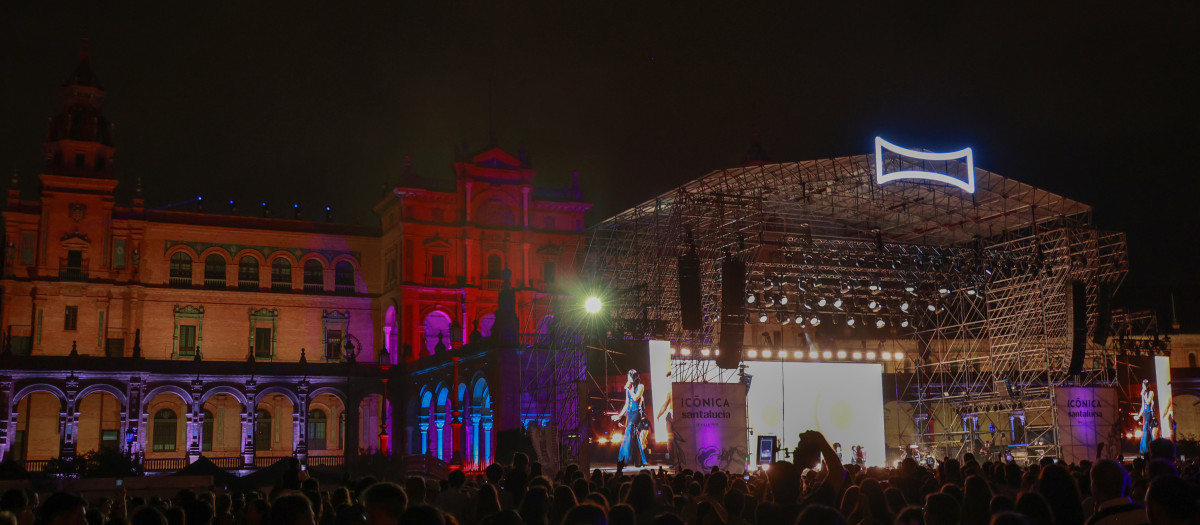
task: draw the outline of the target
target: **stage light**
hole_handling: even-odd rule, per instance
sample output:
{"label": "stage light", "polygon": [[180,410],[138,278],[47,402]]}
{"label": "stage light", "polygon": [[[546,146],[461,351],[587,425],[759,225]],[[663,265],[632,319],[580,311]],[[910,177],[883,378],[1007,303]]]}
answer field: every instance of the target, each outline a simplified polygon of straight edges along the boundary
{"label": "stage light", "polygon": [[905,286],[905,291],[913,295],[916,295],[917,287],[914,285],[910,284]]}
{"label": "stage light", "polygon": [[610,440],[606,437],[601,437],[598,439],[598,443],[602,445],[607,444],[609,441]]}
{"label": "stage light", "polygon": [[852,317],[848,317],[846,321],[846,325],[851,327],[855,326],[856,320]]}
{"label": "stage light", "polygon": [[822,355],[823,359],[831,359],[833,355],[831,351],[824,351]]}
{"label": "stage light", "polygon": [[876,300],[872,299],[868,302],[868,307],[873,310],[877,310],[879,304]]}
{"label": "stage light", "polygon": [[772,351],[768,349],[762,351],[762,357],[765,359],[770,359],[772,356]]}
{"label": "stage light", "polygon": [[760,312],[759,321],[761,323],[765,323],[767,320],[767,316],[766,312]]}
{"label": "stage light", "polygon": [[818,326],[822,323],[821,322],[820,318],[816,317],[812,317],[809,321],[809,324],[814,327]]}
{"label": "stage light", "polygon": [[881,286],[878,282],[872,281],[869,285],[868,287],[870,291],[877,293],[881,290]]}
{"label": "stage light", "polygon": [[669,355],[673,355],[677,352],[676,351],[673,347],[669,349]]}
{"label": "stage light", "polygon": [[891,352],[890,352],[884,351],[886,352],[882,352],[881,357],[884,360],[889,360],[893,357],[892,356]]}
{"label": "stage light", "polygon": [[873,352],[867,352],[866,354],[866,358],[870,360],[875,360],[876,356],[875,352],[871,351]]}
{"label": "stage light", "polygon": [[843,350],[839,350],[837,353],[837,358],[840,359],[845,359],[847,355],[847,352]]}
{"label": "stage light", "polygon": [[845,294],[850,292],[851,288],[850,284],[846,282],[842,282],[841,281],[840,286],[841,293]]}
{"label": "stage light", "polygon": [[590,314],[594,314],[600,312],[602,307],[602,303],[600,299],[596,297],[590,297],[586,299],[584,304],[585,310]]}
{"label": "stage light", "polygon": [[804,355],[803,351],[798,350],[793,352],[793,358],[796,359],[802,359]]}
{"label": "stage light", "polygon": [[943,295],[947,295],[951,292],[948,288],[942,287],[938,289],[938,292]]}
{"label": "stage light", "polygon": [[711,352],[708,348],[703,348],[705,349],[701,349],[701,355],[705,357],[707,357],[709,356]]}
{"label": "stage light", "polygon": [[758,356],[758,351],[753,349],[751,349],[746,352],[747,357],[752,358],[757,358]]}
{"label": "stage light", "polygon": [[881,318],[876,320],[875,324],[876,328],[882,328],[886,326],[886,321],[885,321]]}
{"label": "stage light", "polygon": [[1127,439],[1132,439],[1134,434],[1131,432],[1127,432],[1126,431],[1125,436]]}
{"label": "stage light", "polygon": [[811,304],[808,300],[802,300],[801,304],[804,309],[808,310],[812,310],[813,308]]}
{"label": "stage light", "polygon": [[975,288],[973,287],[967,289],[966,293],[973,296],[976,295],[977,292]]}
{"label": "stage light", "polygon": [[904,354],[900,352],[897,352],[893,354],[893,358],[898,361],[899,361],[904,359]]}
{"label": "stage light", "polygon": [[906,318],[901,320],[900,325],[902,328],[906,328],[910,326],[910,321]]}
{"label": "stage light", "polygon": [[623,440],[623,434],[621,433],[616,433],[618,434],[613,434],[610,441],[614,444],[620,444]]}
{"label": "stage light", "polygon": [[763,306],[767,307],[768,308],[773,307],[775,304],[775,300],[773,296],[767,296],[764,298],[764,302]]}
{"label": "stage light", "polygon": [[756,295],[753,293],[751,293],[747,295],[746,302],[750,304],[753,304],[756,300]]}
{"label": "stage light", "polygon": [[718,356],[720,355],[720,351],[721,350],[717,349],[715,350],[714,351],[714,355]]}
{"label": "stage light", "polygon": [[860,352],[856,351],[852,353],[852,358],[856,360],[861,360],[863,356],[864,355]]}
{"label": "stage light", "polygon": [[687,348],[683,348],[680,352],[682,356],[689,356],[691,355],[691,351]]}
{"label": "stage light", "polygon": [[910,307],[910,303],[907,301],[903,301],[900,305],[899,307],[902,312],[906,313],[908,312]]}
{"label": "stage light", "polygon": [[928,304],[927,307],[928,311],[933,312],[935,312],[937,309],[935,305],[933,304]]}
{"label": "stage light", "polygon": [[818,359],[819,355],[819,351],[813,350],[809,352],[808,357],[811,359]]}
{"label": "stage light", "polygon": [[786,294],[782,294],[780,298],[780,304],[783,305],[787,305],[788,303],[788,298]]}
{"label": "stage light", "polygon": [[827,298],[823,297],[818,300],[817,304],[821,307],[825,307],[828,303]]}
{"label": "stage light", "polygon": [[1133,434],[1133,437],[1138,439],[1142,438],[1144,434],[1142,429],[1136,429]]}
{"label": "stage light", "polygon": [[838,309],[842,309],[843,301],[844,300],[840,297],[839,297],[834,300],[833,305],[834,307]]}

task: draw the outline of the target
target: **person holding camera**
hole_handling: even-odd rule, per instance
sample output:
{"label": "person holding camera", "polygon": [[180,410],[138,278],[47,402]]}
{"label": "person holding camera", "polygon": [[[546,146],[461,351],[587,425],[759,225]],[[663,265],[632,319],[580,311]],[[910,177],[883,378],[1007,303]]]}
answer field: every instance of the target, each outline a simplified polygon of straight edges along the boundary
{"label": "person holding camera", "polygon": [[647,460],[644,447],[641,440],[641,431],[649,427],[643,408],[644,385],[640,381],[640,377],[635,369],[629,369],[627,376],[627,381],[624,387],[625,394],[625,403],[620,412],[613,417],[613,421],[619,421],[622,416],[626,417],[626,422],[624,435],[619,452],[618,461],[628,465],[640,467],[646,464]]}

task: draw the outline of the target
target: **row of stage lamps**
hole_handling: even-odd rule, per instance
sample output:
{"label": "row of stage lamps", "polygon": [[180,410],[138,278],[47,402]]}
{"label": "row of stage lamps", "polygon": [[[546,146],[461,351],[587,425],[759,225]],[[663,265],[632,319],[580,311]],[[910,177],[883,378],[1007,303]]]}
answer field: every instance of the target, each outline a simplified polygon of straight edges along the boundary
{"label": "row of stage lamps", "polygon": [[[906,357],[903,352],[876,351],[864,350],[807,350],[761,349],[751,348],[745,350],[743,354],[746,359],[769,360],[803,360],[818,361],[822,360],[887,361],[901,361]],[[671,355],[680,358],[714,358],[720,355],[720,349],[702,348],[695,352],[686,346],[676,350],[672,348]]]}
{"label": "row of stage lamps", "polygon": [[[811,309],[807,301],[815,301],[818,306],[824,307],[828,303],[832,303],[835,308],[841,308],[844,300],[842,296],[851,295],[854,288],[843,284],[837,292],[810,292],[802,288],[797,294],[799,302]],[[769,282],[764,286],[764,292],[747,292],[746,299],[747,304],[760,306],[769,308],[778,305],[788,305],[790,301],[790,294],[779,290]],[[979,297],[983,295],[981,287],[977,285],[970,285],[955,289],[942,285],[937,288],[934,293],[928,294],[940,298],[945,298],[953,294],[957,291],[968,297]],[[904,291],[914,298],[920,296],[918,287],[914,285],[904,285]],[[870,284],[866,287],[874,296],[884,289],[880,284]],[[751,287],[751,283],[747,283],[747,288]],[[868,302],[877,302],[874,298]]]}

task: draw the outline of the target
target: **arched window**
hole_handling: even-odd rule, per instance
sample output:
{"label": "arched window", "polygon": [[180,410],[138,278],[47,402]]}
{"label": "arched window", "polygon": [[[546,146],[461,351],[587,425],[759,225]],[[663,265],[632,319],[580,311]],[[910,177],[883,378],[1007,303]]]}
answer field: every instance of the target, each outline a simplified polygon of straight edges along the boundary
{"label": "arched window", "polygon": [[259,265],[257,259],[250,256],[243,256],[239,262],[238,270],[239,288],[251,290],[259,288]]}
{"label": "arched window", "polygon": [[326,445],[327,418],[324,411],[317,409],[309,410],[307,422],[307,441],[309,450],[326,450]]}
{"label": "arched window", "polygon": [[340,293],[353,293],[355,288],[354,266],[346,261],[340,261],[335,267],[335,292]]}
{"label": "arched window", "polygon": [[487,314],[480,319],[478,328],[481,336],[486,338],[491,336],[494,324],[495,324],[495,314]]}
{"label": "arched window", "polygon": [[292,267],[289,261],[283,257],[279,257],[272,262],[271,271],[271,286],[273,291],[290,291],[292,288],[292,279],[291,275]]}
{"label": "arched window", "polygon": [[304,290],[307,292],[320,292],[324,290],[324,269],[321,263],[314,259],[307,260],[303,266],[304,278]]}
{"label": "arched window", "polygon": [[503,273],[503,261],[499,254],[490,254],[487,259],[487,279],[502,279]]}
{"label": "arched window", "polygon": [[167,409],[162,409],[157,412],[153,419],[153,433],[152,450],[156,452],[172,452],[176,450],[177,435],[178,427],[178,419],[174,411]]}
{"label": "arched window", "polygon": [[224,288],[226,283],[226,261],[220,254],[209,254],[204,263],[205,285],[206,288]]}
{"label": "arched window", "polygon": [[171,286],[190,287],[192,283],[192,259],[186,252],[177,252],[170,258],[169,282]]}
{"label": "arched window", "polygon": [[437,345],[440,343],[444,345],[448,348],[451,344],[450,329],[451,322],[450,318],[446,313],[439,311],[435,311],[428,314],[425,318],[424,322],[425,348],[429,354],[435,353]]}
{"label": "arched window", "polygon": [[270,413],[263,409],[257,409],[256,414],[254,436],[255,449],[258,451],[267,451],[271,450],[272,438],[272,417]]}
{"label": "arched window", "polygon": [[209,410],[206,409],[202,411],[203,416],[202,429],[202,451],[211,451],[213,448],[215,423],[215,419],[213,415]]}

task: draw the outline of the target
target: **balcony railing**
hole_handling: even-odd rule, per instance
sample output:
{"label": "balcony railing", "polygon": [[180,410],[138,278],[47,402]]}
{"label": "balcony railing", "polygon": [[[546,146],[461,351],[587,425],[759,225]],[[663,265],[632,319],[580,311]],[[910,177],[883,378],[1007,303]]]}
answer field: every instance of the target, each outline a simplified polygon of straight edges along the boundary
{"label": "balcony railing", "polygon": [[244,460],[239,456],[237,457],[206,458],[208,459],[217,466],[223,469],[230,470],[242,469]]}
{"label": "balcony railing", "polygon": [[292,286],[290,281],[287,282],[273,282],[271,286],[272,291],[277,292],[292,292]]}
{"label": "balcony railing", "polygon": [[169,277],[169,285],[173,287],[190,288],[192,285],[192,280],[190,277],[174,276]]}
{"label": "balcony railing", "polygon": [[308,466],[313,467],[336,467],[344,465],[344,456],[340,455],[330,455],[328,456],[308,456],[306,461]]}
{"label": "balcony railing", "polygon": [[79,281],[83,281],[87,280],[87,276],[85,270],[81,267],[61,267],[59,277],[64,280]]}
{"label": "balcony railing", "polygon": [[22,465],[26,471],[32,473],[43,472],[51,460],[23,460]]}
{"label": "balcony railing", "polygon": [[320,293],[324,291],[324,287],[323,283],[305,283],[303,287],[304,291],[310,293]]}
{"label": "balcony railing", "polygon": [[146,471],[174,471],[179,470],[187,466],[189,460],[185,457],[183,458],[156,458],[143,460],[143,469]]}
{"label": "balcony railing", "polygon": [[336,294],[343,295],[349,295],[355,293],[355,288],[353,284],[347,285],[343,284],[335,285],[334,290]]}
{"label": "balcony railing", "polygon": [[256,280],[239,280],[238,285],[239,290],[257,290],[259,287],[259,282]]}
{"label": "balcony railing", "polygon": [[210,289],[223,289],[226,287],[226,283],[225,279],[221,278],[205,278],[205,288]]}
{"label": "balcony railing", "polygon": [[503,281],[502,279],[483,279],[484,289],[489,290],[498,290],[502,289]]}

